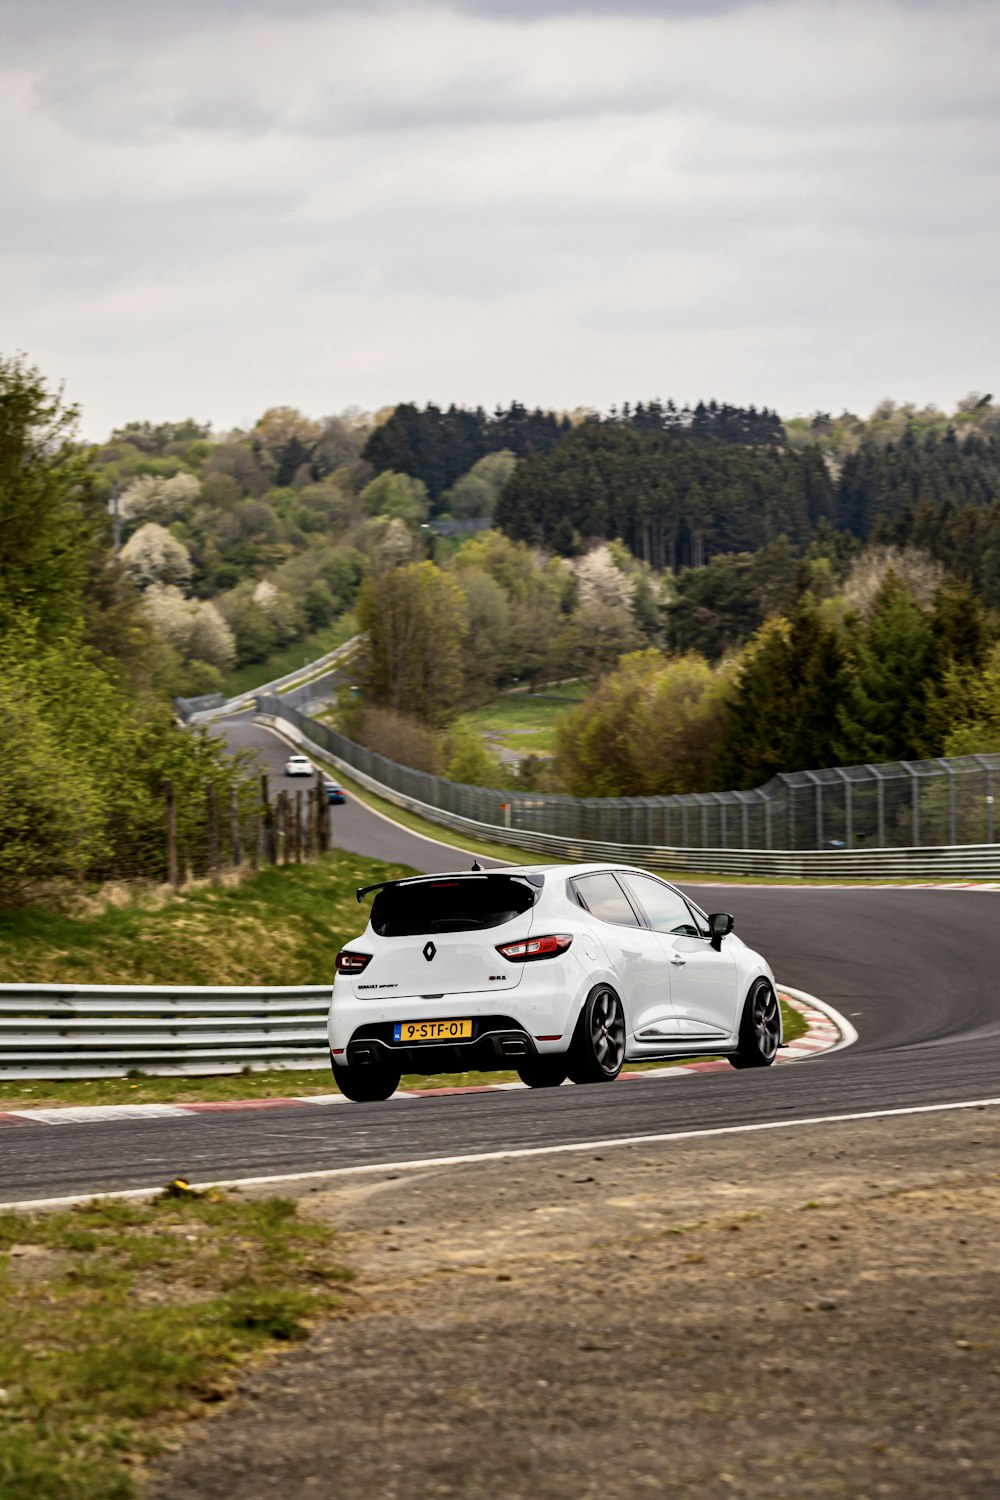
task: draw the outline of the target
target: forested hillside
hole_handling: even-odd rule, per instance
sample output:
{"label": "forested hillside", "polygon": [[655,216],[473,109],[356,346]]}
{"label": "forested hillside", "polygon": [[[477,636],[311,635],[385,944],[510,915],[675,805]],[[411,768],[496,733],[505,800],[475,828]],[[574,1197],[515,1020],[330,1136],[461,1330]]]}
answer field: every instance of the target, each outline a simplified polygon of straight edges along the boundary
{"label": "forested hillside", "polygon": [[659,571],[700,565],[719,552],[753,550],[784,536],[797,545],[805,545],[821,522],[834,516],[834,495],[830,476],[818,449],[795,454],[775,447],[727,443],[713,437],[700,442],[630,427],[588,423],[564,438],[548,456],[526,459],[508,481],[495,515],[497,526],[516,538],[572,555],[596,541],[620,537],[633,554]]}
{"label": "forested hillside", "polygon": [[[24,741],[38,765],[66,767],[80,789],[76,853],[62,848],[60,869],[109,868],[140,860],[144,839],[110,816],[106,792],[89,767],[96,727],[74,752],[56,701],[87,681],[83,699],[106,705],[99,682],[115,684],[117,721],[147,750],[137,827],[153,828],[163,777],[202,774],[165,727],[169,697],[224,688],[232,668],[260,664],[261,681],[278,653],[320,654],[335,633],[365,632],[355,697],[341,708],[347,729],[389,754],[463,780],[494,780],[586,792],[662,792],[755,784],[777,769],[992,747],[1000,732],[995,643],[1000,596],[1000,410],[986,397],[967,398],[952,415],[883,403],[869,418],[817,416],[784,422],[765,408],[650,401],[602,413],[402,405],[370,416],[354,409],[317,421],[290,407],[270,408],[250,428],[215,435],[207,424],[132,422],[92,449],[75,441],[73,416],[22,361],[4,364],[3,688],[9,699],[38,705]],[[506,689],[584,677],[590,692],[556,738],[556,758],[501,768],[460,716]]]}

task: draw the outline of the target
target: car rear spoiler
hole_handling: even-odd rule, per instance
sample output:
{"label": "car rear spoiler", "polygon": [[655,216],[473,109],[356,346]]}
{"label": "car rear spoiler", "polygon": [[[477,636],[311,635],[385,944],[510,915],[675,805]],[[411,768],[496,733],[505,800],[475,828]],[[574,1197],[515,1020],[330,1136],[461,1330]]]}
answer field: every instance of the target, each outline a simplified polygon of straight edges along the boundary
{"label": "car rear spoiler", "polygon": [[450,880],[457,877],[463,879],[476,878],[487,879],[501,876],[523,880],[537,889],[541,889],[544,884],[544,875],[538,872],[530,872],[503,870],[485,871],[475,867],[467,872],[448,872],[383,881],[362,887],[357,889],[356,898],[360,904],[368,894],[393,887],[428,882],[433,883],[446,878]]}

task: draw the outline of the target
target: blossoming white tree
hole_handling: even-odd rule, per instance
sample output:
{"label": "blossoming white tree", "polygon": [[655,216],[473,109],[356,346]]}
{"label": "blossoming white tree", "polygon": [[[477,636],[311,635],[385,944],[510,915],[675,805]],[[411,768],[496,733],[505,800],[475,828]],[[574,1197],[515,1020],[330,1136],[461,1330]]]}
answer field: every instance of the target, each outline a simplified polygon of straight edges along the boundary
{"label": "blossoming white tree", "polygon": [[186,546],[158,523],[148,522],[138,529],[121,550],[120,561],[142,588],[155,583],[178,584],[190,579],[192,572],[191,558]]}

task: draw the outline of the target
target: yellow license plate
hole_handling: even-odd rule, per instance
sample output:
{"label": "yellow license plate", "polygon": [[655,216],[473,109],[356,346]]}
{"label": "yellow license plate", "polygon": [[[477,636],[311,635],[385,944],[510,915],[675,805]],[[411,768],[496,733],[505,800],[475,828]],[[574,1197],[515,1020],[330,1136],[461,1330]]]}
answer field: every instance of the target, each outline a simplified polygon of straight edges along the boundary
{"label": "yellow license plate", "polygon": [[404,1043],[457,1040],[473,1036],[473,1024],[471,1019],[394,1023],[394,1041]]}

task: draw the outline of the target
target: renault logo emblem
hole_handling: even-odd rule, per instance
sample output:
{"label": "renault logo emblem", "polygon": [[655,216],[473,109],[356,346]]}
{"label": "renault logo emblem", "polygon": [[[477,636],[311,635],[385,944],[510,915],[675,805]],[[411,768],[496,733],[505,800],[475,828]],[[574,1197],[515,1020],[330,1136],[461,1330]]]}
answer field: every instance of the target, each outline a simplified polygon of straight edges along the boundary
{"label": "renault logo emblem", "polygon": [[429,962],[433,960],[437,951],[435,946],[432,941],[428,941],[422,950],[424,958]]}

